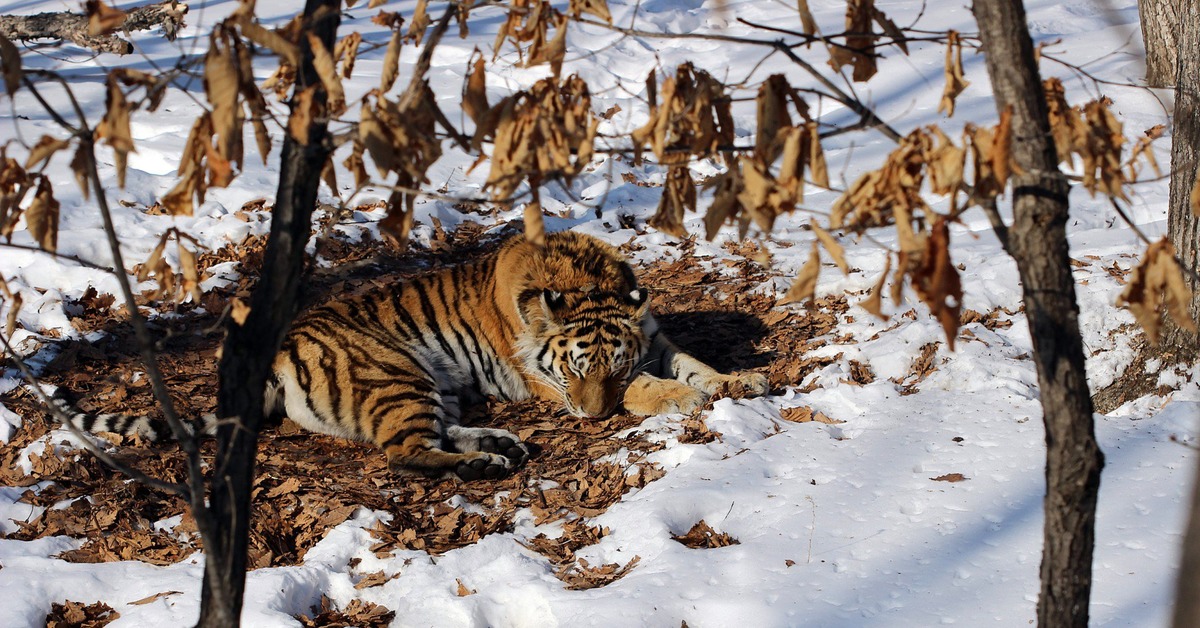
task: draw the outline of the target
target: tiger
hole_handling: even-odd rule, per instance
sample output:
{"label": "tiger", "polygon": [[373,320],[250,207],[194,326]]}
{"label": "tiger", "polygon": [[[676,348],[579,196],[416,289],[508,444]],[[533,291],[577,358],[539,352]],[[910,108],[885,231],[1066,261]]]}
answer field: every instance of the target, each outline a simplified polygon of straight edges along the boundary
{"label": "tiger", "polygon": [[[591,235],[568,231],[547,234],[542,244],[517,235],[504,242],[495,253],[478,260],[406,281],[374,287],[354,296],[334,298],[299,315],[274,359],[264,396],[266,413],[281,413],[307,430],[375,444],[386,455],[389,471],[401,475],[456,477],[464,481],[505,477],[527,461],[531,450],[514,434],[504,429],[464,426],[452,406],[489,400],[516,401],[537,398],[559,403],[574,417],[603,420],[620,406],[637,416],[693,412],[719,390],[733,390],[747,397],[767,394],[769,381],[760,373],[723,374],[681,350],[663,334],[649,308],[648,290],[639,286],[632,266],[616,248]],[[64,403],[59,408],[80,429],[158,436],[156,428],[144,417],[85,414]]]}

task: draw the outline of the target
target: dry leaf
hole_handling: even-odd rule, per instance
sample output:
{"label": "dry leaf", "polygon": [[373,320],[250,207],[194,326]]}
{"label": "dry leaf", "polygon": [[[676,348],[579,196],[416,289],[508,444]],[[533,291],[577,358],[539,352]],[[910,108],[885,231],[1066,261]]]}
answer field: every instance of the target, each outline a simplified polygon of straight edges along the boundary
{"label": "dry leaf", "polygon": [[41,248],[47,251],[55,252],[57,248],[58,225],[59,219],[59,202],[53,197],[53,192],[49,179],[43,176],[40,180],[33,200],[25,211],[27,227],[31,235]]}
{"label": "dry leaf", "polygon": [[1152,344],[1158,342],[1163,314],[1168,314],[1179,327],[1193,332],[1197,330],[1188,310],[1193,296],[1184,279],[1182,270],[1175,258],[1175,247],[1165,237],[1149,246],[1142,260],[1134,270],[1128,283],[1115,303],[1120,307],[1126,307],[1132,312]]}
{"label": "dry leaf", "polygon": [[950,473],[929,479],[934,481],[938,481],[954,483],[964,481],[970,479],[959,473]]}
{"label": "dry leaf", "polygon": [[20,86],[22,75],[20,56],[17,49],[8,38],[0,33],[0,64],[7,93],[12,97]]}
{"label": "dry leaf", "polygon": [[244,325],[246,319],[250,312],[251,308],[238,297],[233,297],[230,301],[230,315],[233,321],[239,326]]}
{"label": "dry leaf", "polygon": [[802,32],[806,35],[814,35],[818,30],[815,20],[809,8],[807,0],[797,0],[797,7],[802,27]]}
{"label": "dry leaf", "polygon": [[313,55],[313,66],[327,92],[327,100],[326,105],[329,116],[338,116],[346,110],[345,96],[340,79],[336,71],[336,62],[319,37],[308,31],[307,36]]}
{"label": "dry leaf", "polygon": [[424,34],[428,26],[432,23],[427,13],[427,0],[418,0],[417,4],[414,11],[408,34],[408,38],[413,41],[415,45],[419,46],[423,40]]}
{"label": "dry leaf", "polygon": [[831,418],[824,414],[806,406],[798,406],[796,407],[786,407],[780,409],[781,418],[788,421],[800,423],[815,422],[832,425],[846,423],[844,421]]}
{"label": "dry leaf", "polygon": [[88,18],[88,24],[87,33],[89,37],[96,37],[109,34],[124,24],[127,15],[124,11],[108,6],[101,0],[88,0],[85,4],[85,12]]}
{"label": "dry leaf", "polygon": [[962,64],[962,47],[958,31],[950,30],[947,34],[947,46],[944,67],[945,87],[939,104],[938,111],[944,111],[948,117],[953,117],[956,99],[971,83],[965,79]]}
{"label": "dry leaf", "polygon": [[963,295],[957,268],[953,264],[950,259],[948,226],[944,217],[938,216],[931,229],[926,248],[921,257],[919,266],[910,273],[914,289],[933,314],[942,324],[949,348],[953,350],[960,319],[960,312]]}
{"label": "dry leaf", "polygon": [[181,591],[170,590],[157,593],[147,597],[127,603],[131,605],[144,605],[164,597],[182,594]]}
{"label": "dry leaf", "polygon": [[25,169],[32,169],[37,165],[48,161],[57,151],[70,146],[70,141],[54,138],[48,135],[43,135],[35,145],[31,148],[25,164]]}
{"label": "dry leaf", "polygon": [[836,239],[819,225],[816,220],[811,220],[810,225],[819,242],[831,256],[836,264],[842,271],[844,275],[848,275],[849,271],[849,266],[845,258],[844,249]]}
{"label": "dry leaf", "polygon": [[402,45],[402,36],[399,30],[394,30],[385,53],[381,74],[380,85],[380,91],[385,93],[391,89],[397,79],[399,71],[399,57]]}
{"label": "dry leaf", "polygon": [[889,317],[882,312],[882,291],[892,265],[892,258],[890,254],[886,258],[885,267],[878,280],[874,285],[866,298],[858,304],[868,312],[874,315],[882,320],[886,321]]}
{"label": "dry leaf", "polygon": [[806,300],[812,301],[815,297],[815,290],[820,268],[820,259],[816,242],[812,246],[812,251],[806,263],[801,270],[786,294],[778,303],[783,304],[797,303]]}

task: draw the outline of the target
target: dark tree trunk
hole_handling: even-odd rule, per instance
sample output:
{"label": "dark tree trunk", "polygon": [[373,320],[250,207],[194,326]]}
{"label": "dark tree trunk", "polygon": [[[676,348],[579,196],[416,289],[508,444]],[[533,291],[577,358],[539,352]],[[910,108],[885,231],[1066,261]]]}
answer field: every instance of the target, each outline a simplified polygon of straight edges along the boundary
{"label": "dark tree trunk", "polygon": [[[251,492],[258,432],[263,416],[263,391],[271,363],[296,312],[305,247],[310,235],[312,211],[315,207],[319,175],[330,153],[325,122],[315,118],[309,129],[309,145],[300,145],[289,135],[283,143],[280,178],[261,278],[251,298],[251,309],[242,326],[230,322],[219,368],[218,416],[239,418],[218,428],[215,467],[210,487],[208,520],[213,533],[205,537],[206,564],[199,626],[225,628],[239,625],[244,590],[251,507]],[[338,0],[308,0],[305,10],[307,26],[331,51],[340,19]],[[312,53],[303,37],[304,58],[296,89],[297,93],[309,85],[318,85],[316,101],[322,105],[326,99],[312,65]]]}
{"label": "dark tree trunk", "polygon": [[1103,458],[1094,436],[1092,405],[1086,380],[1077,305],[1068,254],[1065,226],[1068,216],[1067,181],[1059,171],[1049,128],[1047,109],[1022,3],[1009,0],[975,0],[973,7],[998,110],[1012,109],[1012,156],[1017,167],[1012,180],[1014,222],[1008,232],[1009,249],[1017,263],[1023,289],[1024,304],[1033,343],[1046,435],[1047,452],[1044,545],[1037,616],[1041,628],[1087,627],[1095,516],[1095,512]]}
{"label": "dark tree trunk", "polygon": [[[1184,0],[1178,9],[1180,16],[1178,35],[1179,51],[1173,122],[1171,176],[1168,222],[1169,235],[1185,268],[1200,274],[1200,220],[1191,213],[1189,198],[1196,180],[1200,149],[1200,0]],[[1177,628],[1200,626],[1200,464],[1198,464],[1188,525],[1185,536],[1177,585],[1173,624]],[[1163,358],[1173,363],[1196,360],[1200,355],[1197,335],[1187,331],[1168,321],[1160,349]],[[1185,273],[1185,278],[1193,292],[1190,313],[1194,321],[1200,318],[1200,284],[1194,274]]]}
{"label": "dark tree trunk", "polygon": [[1178,30],[1183,23],[1184,5],[1188,3],[1194,4],[1194,0],[1137,0],[1144,45],[1146,52],[1146,83],[1152,87],[1169,87],[1175,85],[1177,56],[1178,52]]}

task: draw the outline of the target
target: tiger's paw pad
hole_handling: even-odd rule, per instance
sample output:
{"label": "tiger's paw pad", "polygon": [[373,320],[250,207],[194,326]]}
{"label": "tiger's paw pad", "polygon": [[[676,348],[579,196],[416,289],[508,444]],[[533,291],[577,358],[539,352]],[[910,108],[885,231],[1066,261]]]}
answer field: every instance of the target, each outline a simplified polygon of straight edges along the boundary
{"label": "tiger's paw pad", "polygon": [[486,454],[486,457],[480,457],[467,461],[459,463],[454,470],[455,474],[463,481],[471,481],[483,479],[497,479],[507,475],[513,465],[507,458],[494,454]]}
{"label": "tiger's paw pad", "polygon": [[514,466],[524,463],[529,457],[529,450],[525,444],[511,436],[502,436],[488,435],[481,438],[479,442],[479,451],[498,454],[503,456],[512,462]]}

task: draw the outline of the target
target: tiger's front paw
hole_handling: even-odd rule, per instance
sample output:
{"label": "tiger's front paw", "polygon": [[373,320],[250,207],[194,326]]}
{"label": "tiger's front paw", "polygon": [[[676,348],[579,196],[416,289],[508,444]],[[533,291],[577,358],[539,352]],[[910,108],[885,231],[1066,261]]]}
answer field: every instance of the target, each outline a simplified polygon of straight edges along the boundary
{"label": "tiger's front paw", "polygon": [[690,413],[700,407],[707,401],[708,395],[676,381],[643,376],[636,379],[626,390],[623,403],[627,411],[638,416],[649,416],[673,413]]}
{"label": "tiger's front paw", "polygon": [[477,452],[464,455],[464,460],[456,465],[454,472],[462,481],[472,481],[482,479],[496,479],[509,474],[516,465],[512,460],[505,456],[499,454],[486,452]]}
{"label": "tiger's front paw", "polygon": [[728,375],[716,375],[708,379],[702,388],[711,394],[719,394],[726,397],[737,398],[744,398],[764,396],[770,389],[767,377],[763,374],[752,372],[746,372]]}

